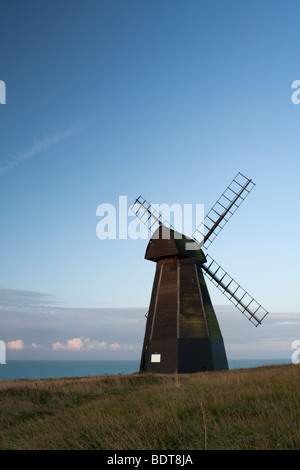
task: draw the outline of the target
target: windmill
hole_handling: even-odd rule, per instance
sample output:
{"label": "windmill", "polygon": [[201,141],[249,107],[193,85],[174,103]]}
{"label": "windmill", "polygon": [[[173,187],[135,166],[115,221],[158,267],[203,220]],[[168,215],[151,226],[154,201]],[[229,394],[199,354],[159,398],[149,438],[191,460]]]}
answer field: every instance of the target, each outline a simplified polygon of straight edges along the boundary
{"label": "windmill", "polygon": [[228,366],[224,342],[206,284],[204,274],[208,277],[241,312],[257,327],[268,312],[233,279],[206,251],[237,209],[249,194],[255,185],[252,181],[239,172],[222,194],[190,238],[176,231],[172,225],[159,214],[146,200],[139,195],[131,209],[149,229],[152,234],[145,253],[145,259],[156,262],[156,269],[146,324],[140,367],[140,371],[166,373],[189,373],[207,370],[226,370]]}

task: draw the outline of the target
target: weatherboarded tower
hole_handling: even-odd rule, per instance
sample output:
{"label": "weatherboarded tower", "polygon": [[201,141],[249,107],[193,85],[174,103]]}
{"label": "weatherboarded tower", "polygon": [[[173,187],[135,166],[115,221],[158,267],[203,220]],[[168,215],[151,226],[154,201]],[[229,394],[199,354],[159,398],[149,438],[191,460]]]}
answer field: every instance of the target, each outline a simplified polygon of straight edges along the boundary
{"label": "weatherboarded tower", "polygon": [[[226,354],[223,340],[217,319],[210,298],[201,267],[206,261],[205,255],[200,248],[195,250],[186,249],[186,245],[194,241],[174,231],[161,226],[154,234],[149,243],[145,255],[146,259],[156,262],[156,269],[146,327],[140,367],[140,371],[166,373],[187,373],[210,370],[228,369]],[[166,237],[163,231],[168,231],[170,236]]]}

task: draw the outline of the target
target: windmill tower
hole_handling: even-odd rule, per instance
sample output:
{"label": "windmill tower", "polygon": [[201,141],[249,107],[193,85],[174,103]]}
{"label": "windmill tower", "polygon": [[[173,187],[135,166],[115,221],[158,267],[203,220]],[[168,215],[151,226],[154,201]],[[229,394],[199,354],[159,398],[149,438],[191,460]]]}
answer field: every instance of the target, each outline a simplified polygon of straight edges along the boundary
{"label": "windmill tower", "polygon": [[164,219],[140,196],[133,205],[133,211],[151,231],[152,235],[146,250],[145,259],[157,262],[146,326],[140,366],[140,371],[164,373],[189,373],[207,370],[221,370],[228,369],[226,353],[222,336],[205,281],[204,274],[218,287],[255,326],[259,325],[268,312],[259,304],[217,263],[206,253],[202,252],[202,247],[206,250],[253,188],[254,183],[239,172],[220,197],[190,238],[178,232]]}

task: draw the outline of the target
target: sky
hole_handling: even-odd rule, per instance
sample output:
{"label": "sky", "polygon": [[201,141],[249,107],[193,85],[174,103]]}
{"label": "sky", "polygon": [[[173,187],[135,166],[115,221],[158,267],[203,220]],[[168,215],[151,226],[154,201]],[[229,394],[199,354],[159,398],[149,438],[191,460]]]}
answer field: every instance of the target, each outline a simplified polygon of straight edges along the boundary
{"label": "sky", "polygon": [[[300,75],[297,48],[300,38],[299,21],[300,5],[297,0],[143,0],[1,0],[0,56],[0,100],[0,339],[6,343],[8,359],[139,359],[156,264],[144,259],[148,240],[121,236],[117,227],[115,239],[98,238],[99,208],[108,203],[115,208],[117,220],[125,215],[119,207],[120,196],[130,206],[139,195],[154,204],[203,204],[206,214],[239,171],[255,182],[254,189],[210,247],[208,253],[270,313],[257,329],[208,281],[208,286],[222,330],[228,358],[291,358],[291,344],[300,338],[299,274],[300,257],[299,242],[300,107],[297,92]],[[135,215],[127,215],[129,226],[135,219]]]}

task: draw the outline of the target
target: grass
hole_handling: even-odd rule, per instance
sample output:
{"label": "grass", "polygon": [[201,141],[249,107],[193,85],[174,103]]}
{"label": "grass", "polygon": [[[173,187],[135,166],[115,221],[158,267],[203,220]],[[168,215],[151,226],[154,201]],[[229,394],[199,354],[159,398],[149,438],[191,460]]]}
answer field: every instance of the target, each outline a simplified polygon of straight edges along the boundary
{"label": "grass", "polygon": [[166,376],[137,374],[66,379],[0,381],[0,449],[57,449],[158,450],[239,449],[243,450],[266,449],[300,449],[300,365],[282,365],[228,371]]}

